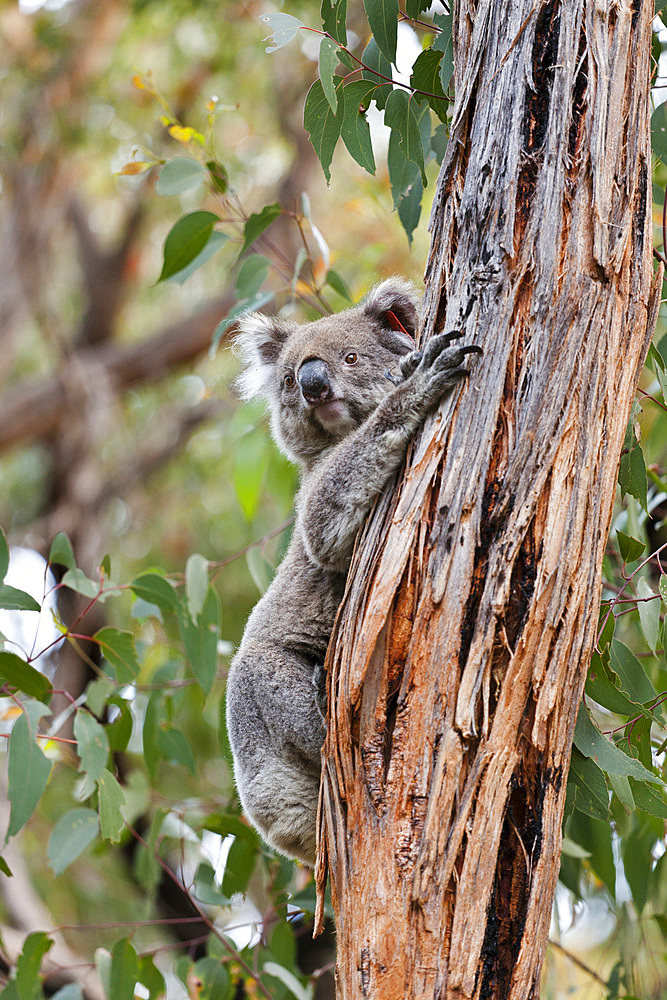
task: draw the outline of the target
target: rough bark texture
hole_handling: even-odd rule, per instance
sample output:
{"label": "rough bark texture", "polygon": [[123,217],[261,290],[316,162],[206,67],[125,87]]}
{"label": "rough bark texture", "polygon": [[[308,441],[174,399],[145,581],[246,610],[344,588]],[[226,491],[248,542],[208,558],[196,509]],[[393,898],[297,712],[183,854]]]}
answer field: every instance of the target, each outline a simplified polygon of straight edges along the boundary
{"label": "rough bark texture", "polygon": [[340,998],[489,998],[523,1000],[537,996],[559,864],[562,816],[573,730],[598,617],[602,558],[610,523],[618,463],[631,402],[655,320],[660,287],[651,267],[649,110],[651,0],[565,0],[558,2],[454,0],[456,101],[449,149],[440,175],[432,219],[432,247],[426,274],[423,334],[460,327],[486,351],[457,400],[445,403],[417,440],[397,491],[383,498],[360,541],[329,653],[329,727],[324,756],[318,877],[321,889],[328,859],[338,934],[338,988]]}

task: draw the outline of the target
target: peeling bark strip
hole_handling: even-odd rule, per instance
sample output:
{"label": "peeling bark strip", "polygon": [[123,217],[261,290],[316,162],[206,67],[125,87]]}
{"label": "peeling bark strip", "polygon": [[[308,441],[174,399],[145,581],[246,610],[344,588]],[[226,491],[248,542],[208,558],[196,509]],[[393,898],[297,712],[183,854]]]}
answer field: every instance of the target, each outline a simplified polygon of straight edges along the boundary
{"label": "peeling bark strip", "polygon": [[338,981],[340,998],[489,998],[523,1000],[537,996],[559,863],[562,815],[573,730],[598,616],[601,563],[611,515],[618,462],[631,400],[655,321],[660,283],[652,275],[649,209],[649,52],[653,0],[515,0],[454,0],[456,100],[449,150],[441,172],[432,215],[432,247],[427,267],[423,335],[459,326],[486,351],[460,396],[430,420],[416,444],[397,493],[383,499],[360,541],[329,653],[330,714],[321,802],[322,849],[317,879],[323,888],[328,853],[338,932]]}

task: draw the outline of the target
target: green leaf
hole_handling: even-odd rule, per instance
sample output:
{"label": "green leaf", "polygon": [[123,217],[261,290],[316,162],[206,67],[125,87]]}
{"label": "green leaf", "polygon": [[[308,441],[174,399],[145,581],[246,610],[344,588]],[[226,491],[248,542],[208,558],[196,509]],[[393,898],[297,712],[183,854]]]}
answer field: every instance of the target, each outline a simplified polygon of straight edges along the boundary
{"label": "green leaf", "polygon": [[261,15],[259,19],[265,23],[270,30],[271,34],[265,37],[265,41],[271,38],[272,44],[268,45],[265,50],[268,53],[273,52],[287,44],[294,38],[297,32],[303,25],[299,19],[291,15],[280,12]]}
{"label": "green leaf", "polygon": [[618,676],[620,680],[622,690],[627,694],[632,701],[638,704],[645,704],[653,700],[656,696],[655,690],[642,665],[629,648],[618,640],[614,639],[610,647],[610,666]]}
{"label": "green leaf", "polygon": [[653,852],[655,847],[656,837],[648,826],[644,826],[632,830],[628,837],[622,839],[622,854],[624,871],[632,893],[632,901],[639,917],[646,905],[653,862]]}
{"label": "green leaf", "polygon": [[256,295],[260,289],[267,276],[271,263],[269,258],[260,254],[252,254],[243,261],[236,279],[235,287],[238,297],[246,299]]}
{"label": "green leaf", "polygon": [[185,575],[185,593],[187,602],[188,612],[191,618],[196,621],[203,607],[209,588],[209,561],[199,553],[194,553],[187,559]]}
{"label": "green leaf", "polygon": [[647,512],[647,478],[645,462],[641,447],[633,435],[634,443],[621,457],[618,479],[622,497],[627,493],[639,500],[643,509]]}
{"label": "green leaf", "polygon": [[135,987],[139,977],[139,962],[136,952],[128,938],[117,941],[114,945],[111,954],[111,963],[109,977],[109,1000],[134,1000]]}
{"label": "green leaf", "polygon": [[265,206],[259,213],[251,214],[246,221],[244,228],[244,242],[241,250],[238,256],[242,257],[247,250],[255,241],[271,224],[282,212],[281,206],[277,203]]}
{"label": "green leaf", "polygon": [[154,573],[147,573],[139,576],[130,585],[133,592],[144,600],[156,606],[165,612],[176,610],[179,604],[178,594],[165,578]]}
{"label": "green leaf", "polygon": [[594,726],[583,703],[580,707],[575,729],[574,742],[576,747],[585,757],[594,759],[603,771],[628,777],[630,776],[662,785],[661,779],[645,768],[639,761],[625,753],[611,741],[605,738],[599,730]]}
{"label": "green leaf", "polygon": [[443,92],[447,93],[454,67],[453,61],[452,16],[451,11],[445,14],[434,14],[433,19],[436,26],[440,29],[440,33],[432,44],[432,49],[437,52],[442,52],[443,56],[440,65],[440,80]]}
{"label": "green leaf", "polygon": [[221,231],[213,230],[206,244],[203,248],[188,265],[166,279],[169,283],[182,284],[196,271],[212,258],[216,252],[229,241],[229,236]]}
{"label": "green leaf", "polygon": [[109,743],[109,747],[112,753],[125,752],[132,733],[133,725],[132,713],[127,701],[118,695],[114,695],[110,700],[110,704],[119,709],[112,722],[106,723],[105,730]]}
{"label": "green leaf", "polygon": [[253,432],[244,437],[235,455],[233,471],[233,481],[237,499],[246,520],[251,521],[256,514],[262,490],[262,486],[269,461],[269,447],[266,435],[262,432]]}
{"label": "green leaf", "polygon": [[324,36],[321,42],[319,54],[319,74],[323,90],[332,111],[336,113],[338,105],[338,99],[335,84],[335,70],[339,62],[338,57],[339,47],[333,39]]}
{"label": "green leaf", "polygon": [[263,968],[263,973],[278,979],[282,983],[286,986],[290,993],[298,1000],[312,1000],[313,996],[313,987],[311,983],[305,988],[294,974],[283,966],[273,961],[265,961]]}
{"label": "green leaf", "polygon": [[273,580],[275,576],[275,569],[271,563],[265,558],[259,547],[251,547],[246,554],[246,562],[252,579],[261,595],[265,594]]}
{"label": "green leaf", "polygon": [[51,832],[47,849],[47,858],[52,869],[56,875],[61,874],[97,837],[99,830],[99,819],[97,813],[91,809],[79,807],[70,810],[62,815],[57,821]]}
{"label": "green leaf", "polygon": [[104,627],[94,634],[94,638],[97,642],[103,655],[107,661],[114,669],[117,680],[121,683],[130,683],[139,675],[140,667],[134,642],[134,638],[130,632],[124,631],[109,627]]}
{"label": "green leaf", "polygon": [[213,335],[209,355],[213,356],[221,338],[237,319],[249,312],[255,311],[261,308],[274,298],[274,292],[260,292],[251,298],[240,301],[236,305],[220,322],[216,328]]}
{"label": "green leaf", "polygon": [[575,804],[576,808],[594,818],[606,820],[608,815],[609,801],[607,785],[603,772],[594,761],[581,754],[575,745],[573,748],[569,776],[569,780],[576,785],[577,789]]}
{"label": "green leaf", "polygon": [[207,175],[206,168],[196,160],[190,157],[176,157],[162,165],[155,187],[156,194],[163,196],[171,196],[180,194],[195,188],[203,182]]}
{"label": "green leaf", "polygon": [[347,6],[347,0],[322,0],[321,9],[321,15],[323,30],[332,35],[334,39],[342,45],[346,45],[347,41],[346,16]]}
{"label": "green leaf", "polygon": [[183,732],[172,727],[160,726],[158,730],[158,745],[164,759],[173,765],[182,765],[189,769],[192,774],[196,775],[196,764],[193,752],[189,743]]}
{"label": "green leaf", "polygon": [[63,532],[59,532],[54,538],[51,545],[48,560],[50,566],[54,564],[65,566],[68,569],[74,569],[76,565],[75,559],[71,543],[67,535]]}
{"label": "green leaf", "polygon": [[73,728],[75,737],[77,741],[77,750],[80,760],[80,771],[87,773],[92,782],[97,781],[102,775],[106,767],[109,753],[109,743],[104,729],[86,710],[79,710],[76,714]]}
{"label": "green leaf", "polygon": [[24,942],[21,954],[18,959],[17,963],[15,980],[20,1000],[33,1000],[42,995],[42,986],[39,975],[42,959],[52,946],[53,942],[45,932],[33,932],[28,935]]}
{"label": "green leaf", "polygon": [[649,646],[654,652],[657,648],[660,634],[660,615],[661,603],[659,595],[653,591],[645,579],[640,578],[637,585],[637,591],[639,600],[637,605],[642,631]]}
{"label": "green leaf", "polygon": [[335,270],[331,269],[327,272],[326,283],[343,298],[352,303],[352,295],[347,285],[342,277]]}
{"label": "green leaf", "polygon": [[424,153],[417,109],[414,98],[408,96],[403,89],[395,89],[388,97],[385,110],[385,122],[396,134],[398,138],[400,149],[405,158],[417,164],[419,168],[423,185],[427,185],[424,170]]}
{"label": "green leaf", "polygon": [[142,737],[143,756],[150,775],[154,777],[160,759],[160,753],[158,743],[158,737],[159,723],[164,711],[164,697],[161,691],[155,691],[150,694],[145,710]]}
{"label": "green leaf", "polygon": [[635,809],[635,803],[628,777],[620,775],[610,774],[608,776],[612,789],[624,808],[629,813]]}
{"label": "green leaf", "polygon": [[117,780],[111,772],[106,769],[97,781],[98,797],[98,805],[100,820],[101,834],[104,839],[118,842],[124,826],[124,822],[121,809],[125,802],[125,797],[122,789]]}
{"label": "green leaf", "polygon": [[[139,957],[139,980],[149,991],[149,996],[155,1000],[166,996],[166,987],[164,977],[155,964],[153,958],[149,953]],[[224,1000],[224,994],[220,999]]]}
{"label": "green leaf", "polygon": [[[308,92],[304,107],[304,127],[308,131],[312,145],[320,161],[328,184],[330,181],[330,167],[333,153],[341,132],[341,123],[338,116],[333,112],[325,94],[319,78],[312,85]],[[341,78],[340,84],[335,85],[341,87],[343,82]]]}
{"label": "green leaf", "polygon": [[158,284],[185,268],[197,257],[207,244],[212,234],[214,225],[219,221],[219,217],[213,213],[205,211],[196,211],[181,217],[174,225],[165,239],[163,266],[158,281]]}
{"label": "green leaf", "polygon": [[72,590],[90,599],[97,598],[101,590],[100,582],[92,580],[86,576],[82,569],[77,568],[66,571],[62,579],[62,584]]}
{"label": "green leaf", "polygon": [[390,61],[382,54],[375,40],[372,36],[362,54],[361,60],[366,68],[362,72],[362,78],[376,84],[376,90],[373,96],[377,107],[381,110],[385,107],[387,99],[392,90],[392,67]]}
{"label": "green leaf", "polygon": [[194,976],[201,980],[202,986],[199,996],[200,1000],[226,1000],[230,995],[230,983],[229,974],[225,966],[220,959],[210,956],[206,956],[195,963],[193,970]]}
{"label": "green leaf", "polygon": [[644,782],[636,779],[629,779],[630,781],[634,800],[637,808],[661,819],[667,819],[667,800],[664,793],[661,789],[655,788]]}
{"label": "green leaf", "polygon": [[660,104],[655,110],[651,117],[651,147],[654,154],[665,163],[667,163],[667,109],[665,104]]}
{"label": "green leaf", "polygon": [[412,242],[412,234],[420,219],[423,188],[419,167],[413,162],[406,159],[401,149],[398,134],[393,131],[390,136],[387,161],[390,182],[394,204],[409,241]]}
{"label": "green leaf", "polygon": [[617,529],[616,533],[622,558],[625,563],[634,562],[642,555],[646,547],[644,543],[625,533]]}
{"label": "green leaf", "polygon": [[235,839],[231,846],[228,855],[221,887],[222,893],[230,898],[236,893],[244,893],[246,889],[258,855],[257,847],[245,839]]}
{"label": "green leaf", "polygon": [[213,589],[209,587],[203,607],[196,623],[183,612],[179,616],[179,626],[192,672],[206,694],[210,691],[216,676],[218,656],[217,649],[220,633],[220,608],[218,596]]}
{"label": "green leaf", "polygon": [[226,167],[221,163],[215,160],[210,160],[206,162],[209,178],[209,182],[215,191],[223,194],[227,193],[229,186],[229,176]]}
{"label": "green leaf", "polygon": [[86,702],[91,712],[97,716],[101,716],[111,694],[115,689],[115,684],[108,676],[102,675],[89,683],[86,689]]}
{"label": "green leaf", "polygon": [[600,705],[621,716],[631,717],[642,712],[642,706],[630,700],[617,686],[617,677],[609,667],[609,654],[602,656],[594,651],[586,684],[586,694],[593,699]]}
{"label": "green leaf", "polygon": [[36,744],[36,730],[38,719],[49,711],[47,707],[33,702],[30,707],[24,706],[25,710],[15,722],[9,740],[8,789],[8,798],[11,805],[10,821],[7,833],[7,840],[21,829],[32,815],[45,789],[51,770],[52,764],[43,754]]}
{"label": "green leaf", "polygon": [[69,982],[63,986],[54,994],[50,998],[50,1000],[84,1000],[82,989],[79,983],[75,982]]}
{"label": "green leaf", "polygon": [[418,57],[414,63],[410,80],[410,85],[417,90],[424,91],[434,96],[425,97],[429,105],[443,123],[447,120],[448,103],[440,81],[440,66],[443,55],[432,48],[423,51]]}
{"label": "green leaf", "polygon": [[372,33],[380,50],[390,62],[395,63],[396,59],[397,31],[399,8],[399,0],[364,0],[364,6]]}
{"label": "green leaf", "polygon": [[230,900],[225,896],[222,893],[215,883],[214,872],[210,865],[204,864],[200,864],[195,875],[194,884],[194,894],[197,901],[209,905],[218,906],[229,905]]}
{"label": "green leaf", "polygon": [[370,130],[366,115],[371,98],[375,90],[375,84],[364,80],[359,80],[342,88],[341,135],[344,143],[350,154],[356,162],[371,174],[375,174],[375,164],[370,134]]}
{"label": "green leaf", "polygon": [[5,859],[0,856],[0,872],[8,877],[13,877],[13,874],[7,863]]}
{"label": "green leaf", "polygon": [[259,847],[260,841],[257,831],[237,815],[231,814],[209,814],[203,821],[202,825],[204,829],[211,831],[218,834],[224,838],[231,835],[238,839],[244,839],[248,841],[256,847]]}
{"label": "green leaf", "polygon": [[409,19],[418,19],[421,12],[429,9],[431,5],[431,0],[406,0],[405,5],[405,11]]}
{"label": "green leaf", "polygon": [[48,701],[52,691],[52,686],[48,678],[34,668],[16,654],[8,652],[0,651],[0,682],[7,683],[11,687],[31,697],[36,698],[39,702]]}
{"label": "green leaf", "polygon": [[9,566],[9,547],[4,530],[0,526],[0,581],[5,579]]}
{"label": "green leaf", "polygon": [[40,604],[29,594],[22,590],[18,589],[6,584],[0,584],[0,608],[10,610],[40,611]]}
{"label": "green leaf", "polygon": [[667,606],[667,574],[662,573],[660,577],[658,586],[662,602]]}

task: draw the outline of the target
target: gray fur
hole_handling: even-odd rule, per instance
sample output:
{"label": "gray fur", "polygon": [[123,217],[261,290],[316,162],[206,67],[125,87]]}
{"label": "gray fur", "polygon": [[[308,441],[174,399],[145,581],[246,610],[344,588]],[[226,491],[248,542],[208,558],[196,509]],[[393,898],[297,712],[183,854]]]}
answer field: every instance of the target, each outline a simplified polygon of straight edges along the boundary
{"label": "gray fur", "polygon": [[285,854],[314,866],[316,850],[316,816],[320,777],[320,753],[324,735],[322,708],[323,664],[334,620],[342,596],[355,538],[372,505],[401,464],[413,434],[427,415],[467,372],[461,365],[466,354],[480,349],[449,346],[456,333],[434,336],[423,353],[414,351],[411,337],[394,329],[390,310],[411,336],[416,330],[417,312],[412,287],[400,279],[389,279],[373,289],[361,304],[342,313],[301,326],[255,314],[242,319],[237,345],[247,367],[239,382],[243,396],[262,395],[268,402],[273,434],[280,448],[301,467],[301,484],[296,503],[296,518],[291,544],[270,588],[252,611],[230,671],[227,688],[227,723],[234,757],[236,782],[244,810],[267,842]]}

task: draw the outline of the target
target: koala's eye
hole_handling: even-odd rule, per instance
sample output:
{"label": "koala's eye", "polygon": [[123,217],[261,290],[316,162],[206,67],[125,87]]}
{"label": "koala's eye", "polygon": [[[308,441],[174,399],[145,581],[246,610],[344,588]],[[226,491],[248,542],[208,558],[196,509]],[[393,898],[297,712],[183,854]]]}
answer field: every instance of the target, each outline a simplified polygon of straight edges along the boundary
{"label": "koala's eye", "polygon": [[285,388],[289,389],[293,387],[295,383],[295,378],[291,375],[285,375],[283,380],[283,384]]}
{"label": "koala's eye", "polygon": [[345,356],[344,360],[347,365],[351,366],[356,365],[358,360],[358,356],[355,352],[351,352]]}

